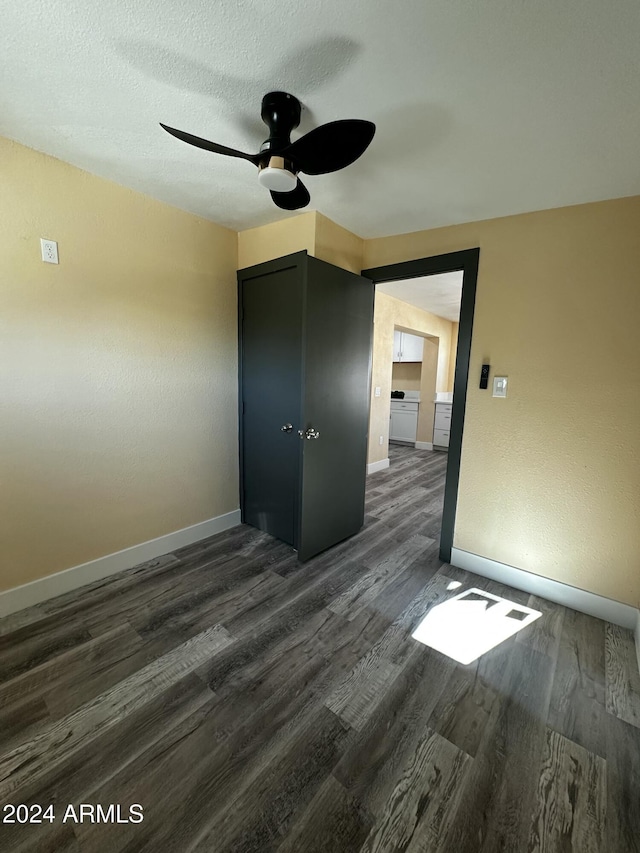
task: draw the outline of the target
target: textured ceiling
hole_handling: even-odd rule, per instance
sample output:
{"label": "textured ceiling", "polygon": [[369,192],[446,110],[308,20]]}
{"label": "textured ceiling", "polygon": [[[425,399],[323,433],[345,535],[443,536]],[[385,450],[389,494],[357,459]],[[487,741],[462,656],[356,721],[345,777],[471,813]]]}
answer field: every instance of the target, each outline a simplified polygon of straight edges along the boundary
{"label": "textured ceiling", "polygon": [[377,284],[376,289],[392,296],[402,301],[410,304],[453,322],[459,322],[463,275],[462,271],[432,275],[416,278]]}
{"label": "textured ceiling", "polygon": [[377,137],[361,160],[342,172],[306,179],[314,208],[365,238],[551,207],[640,193],[640,3],[636,0],[535,0],[451,0],[445,3],[434,0],[334,0],[259,2],[252,0],[105,0],[97,4],[82,0],[7,0],[2,7],[2,51],[0,55],[0,134],[237,230],[290,216],[273,206],[250,164],[194,149],[162,132],[158,121],[255,153],[267,134],[259,116],[262,95],[279,88],[298,96],[306,106],[300,132],[337,118],[368,118],[378,125]]}

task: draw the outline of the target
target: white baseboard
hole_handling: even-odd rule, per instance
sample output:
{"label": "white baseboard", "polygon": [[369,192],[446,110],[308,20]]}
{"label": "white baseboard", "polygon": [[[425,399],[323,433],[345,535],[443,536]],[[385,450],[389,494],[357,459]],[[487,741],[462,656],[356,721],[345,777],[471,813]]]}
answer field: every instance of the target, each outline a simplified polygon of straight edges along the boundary
{"label": "white baseboard", "polygon": [[636,649],[639,649],[640,612],[634,607],[585,590],[581,589],[482,557],[456,548],[452,548],[451,564],[457,567],[511,586],[609,622],[634,630],[636,634]]}
{"label": "white baseboard", "polygon": [[367,464],[367,475],[369,475],[385,469],[389,467],[389,460],[388,458],[381,460],[371,463]]}
{"label": "white baseboard", "polygon": [[433,450],[433,445],[431,442],[417,441],[415,443],[415,448],[418,449]]}
{"label": "white baseboard", "polygon": [[0,617],[10,614],[130,568],[226,530],[240,524],[240,509],[233,511],[91,561],[30,582],[15,588],[0,592]]}

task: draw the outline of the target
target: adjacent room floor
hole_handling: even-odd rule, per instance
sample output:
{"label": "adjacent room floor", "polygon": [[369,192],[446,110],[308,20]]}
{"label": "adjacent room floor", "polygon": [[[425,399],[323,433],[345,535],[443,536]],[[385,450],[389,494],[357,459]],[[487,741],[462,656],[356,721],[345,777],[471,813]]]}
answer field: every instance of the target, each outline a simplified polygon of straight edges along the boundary
{"label": "adjacent room floor", "polygon": [[[368,477],[366,526],[359,535],[301,566],[290,548],[249,527],[240,527],[0,622],[0,804],[25,804],[27,809],[4,808],[0,840],[2,851],[163,851],[322,853],[419,853],[625,852],[640,850],[640,684],[631,632],[439,563],[438,542],[446,455],[392,446],[390,469]],[[474,585],[543,611],[541,618],[467,667],[411,639],[411,631],[430,607]],[[462,584],[454,594],[448,590],[452,580]]]}

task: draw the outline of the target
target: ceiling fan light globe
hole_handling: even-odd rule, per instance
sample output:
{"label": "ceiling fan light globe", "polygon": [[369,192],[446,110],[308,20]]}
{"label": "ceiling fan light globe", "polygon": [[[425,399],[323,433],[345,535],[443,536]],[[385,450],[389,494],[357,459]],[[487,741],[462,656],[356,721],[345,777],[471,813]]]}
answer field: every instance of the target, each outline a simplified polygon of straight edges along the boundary
{"label": "ceiling fan light globe", "polygon": [[259,180],[261,185],[272,191],[279,192],[289,192],[296,188],[297,182],[296,176],[288,170],[270,167],[266,167],[259,172]]}
{"label": "ceiling fan light globe", "polygon": [[297,185],[297,176],[287,168],[288,163],[282,157],[271,157],[268,163],[264,166],[260,168],[258,177],[261,185],[272,191],[276,192],[285,193],[293,191]]}

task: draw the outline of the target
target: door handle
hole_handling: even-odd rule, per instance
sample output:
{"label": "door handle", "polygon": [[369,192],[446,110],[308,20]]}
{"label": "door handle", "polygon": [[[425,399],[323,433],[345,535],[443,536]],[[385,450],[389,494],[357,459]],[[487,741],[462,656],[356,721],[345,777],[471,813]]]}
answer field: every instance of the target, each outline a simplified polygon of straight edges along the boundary
{"label": "door handle", "polygon": [[299,437],[302,439],[308,439],[306,440],[314,439],[318,439],[320,434],[318,430],[317,432],[313,427],[309,427],[305,431],[301,430],[298,430]]}
{"label": "door handle", "polygon": [[291,433],[293,430],[293,425],[290,423],[286,423],[281,427],[281,431],[285,433]]}

